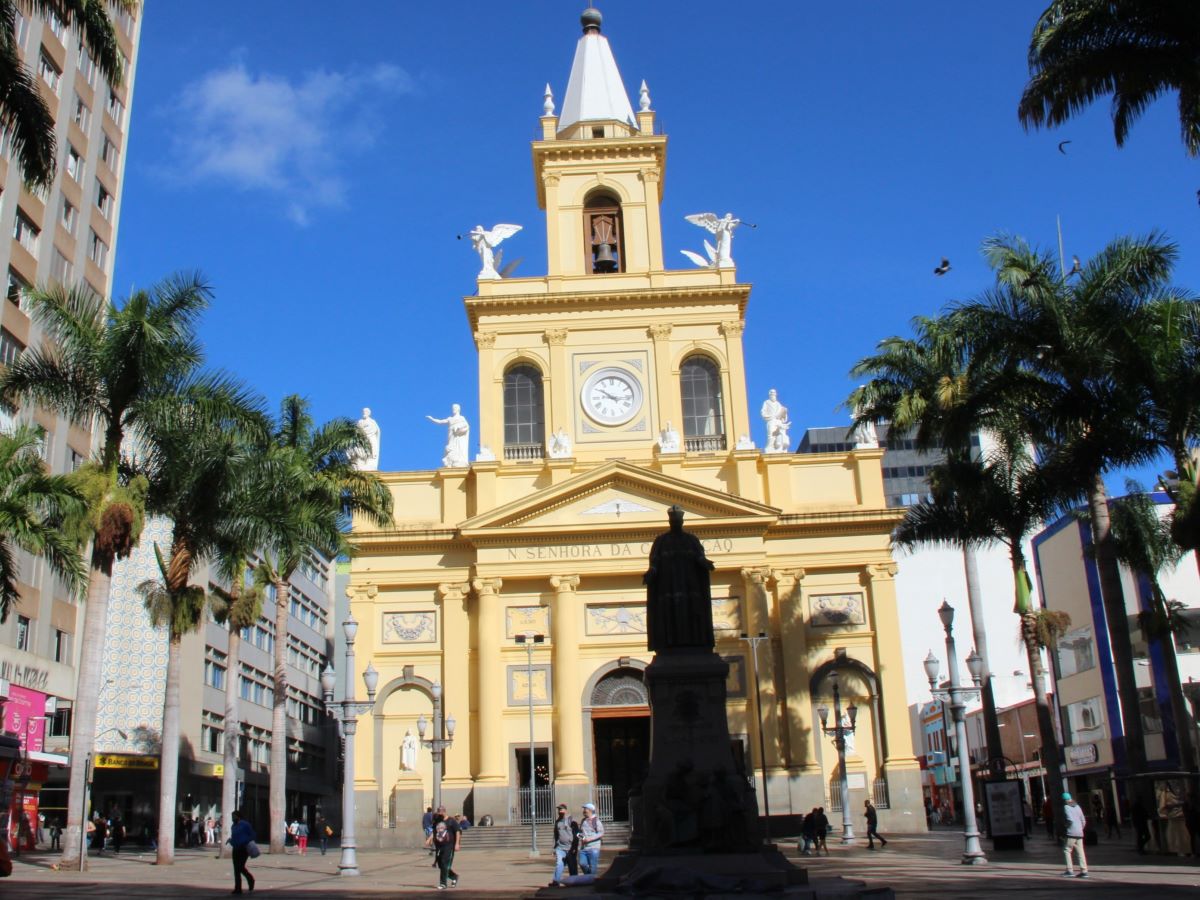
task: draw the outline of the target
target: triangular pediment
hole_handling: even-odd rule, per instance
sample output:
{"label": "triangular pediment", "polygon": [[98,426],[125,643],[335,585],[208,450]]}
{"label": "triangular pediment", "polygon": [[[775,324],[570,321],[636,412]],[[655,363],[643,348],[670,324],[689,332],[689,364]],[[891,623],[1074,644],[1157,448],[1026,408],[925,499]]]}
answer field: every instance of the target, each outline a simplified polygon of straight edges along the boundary
{"label": "triangular pediment", "polygon": [[778,509],[620,461],[613,461],[463,522],[459,531],[470,540],[503,535],[549,533],[562,537],[603,531],[666,530],[668,509],[676,503],[685,510],[685,529],[736,526],[765,529],[780,516]]}

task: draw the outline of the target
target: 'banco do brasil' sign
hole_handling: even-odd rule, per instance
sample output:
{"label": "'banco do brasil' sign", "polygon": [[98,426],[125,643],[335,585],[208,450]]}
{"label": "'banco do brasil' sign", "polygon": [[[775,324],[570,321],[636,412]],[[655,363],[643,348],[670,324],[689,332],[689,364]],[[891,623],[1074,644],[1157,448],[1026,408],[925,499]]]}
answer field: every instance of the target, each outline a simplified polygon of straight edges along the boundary
{"label": "'banco do brasil' sign", "polygon": [[[571,560],[590,559],[646,558],[650,552],[651,541],[638,543],[625,542],[613,543],[569,544],[508,548],[508,559],[529,561],[571,559]],[[732,552],[734,548],[733,540],[726,538],[701,540],[706,555]]]}

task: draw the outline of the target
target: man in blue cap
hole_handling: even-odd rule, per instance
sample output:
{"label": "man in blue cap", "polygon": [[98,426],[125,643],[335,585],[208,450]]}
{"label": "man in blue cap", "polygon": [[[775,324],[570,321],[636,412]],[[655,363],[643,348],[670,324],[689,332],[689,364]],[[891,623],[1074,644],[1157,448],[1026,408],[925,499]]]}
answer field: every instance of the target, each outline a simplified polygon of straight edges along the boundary
{"label": "man in blue cap", "polygon": [[1065,805],[1066,831],[1063,846],[1065,865],[1064,877],[1076,877],[1073,868],[1072,852],[1077,855],[1079,869],[1078,878],[1088,878],[1088,869],[1084,846],[1084,832],[1086,820],[1083,810],[1067,791],[1061,795]]}

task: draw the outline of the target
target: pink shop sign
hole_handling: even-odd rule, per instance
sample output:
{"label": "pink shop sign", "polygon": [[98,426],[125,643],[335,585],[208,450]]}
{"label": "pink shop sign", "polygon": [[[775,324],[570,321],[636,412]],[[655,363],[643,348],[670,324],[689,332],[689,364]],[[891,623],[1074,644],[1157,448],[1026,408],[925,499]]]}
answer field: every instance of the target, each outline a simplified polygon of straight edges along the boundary
{"label": "pink shop sign", "polygon": [[46,726],[45,713],[47,694],[10,683],[9,697],[3,704],[3,730],[18,737],[23,752],[39,752],[43,751]]}

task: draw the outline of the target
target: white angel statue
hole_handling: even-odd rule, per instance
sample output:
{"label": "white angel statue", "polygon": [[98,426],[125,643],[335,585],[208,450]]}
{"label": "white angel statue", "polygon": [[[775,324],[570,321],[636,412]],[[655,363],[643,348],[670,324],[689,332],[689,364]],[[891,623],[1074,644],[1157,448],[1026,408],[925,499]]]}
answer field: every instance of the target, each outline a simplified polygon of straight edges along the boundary
{"label": "white angel statue", "polygon": [[730,212],[720,218],[713,212],[684,216],[688,222],[703,228],[716,236],[716,248],[706,239],[704,244],[708,257],[707,261],[698,254],[687,250],[680,251],[697,266],[704,268],[731,268],[735,266],[731,253],[733,230],[742,223],[740,219],[736,218]]}
{"label": "white angel statue", "polygon": [[[482,225],[476,226],[468,233],[474,248],[480,256],[482,267],[477,277],[481,280],[498,280],[508,273],[498,271],[497,266],[502,262],[502,254],[494,251],[501,242],[521,230],[523,226],[510,224],[497,224],[489,231],[484,229]],[[510,264],[509,271],[516,266],[515,262]]]}

